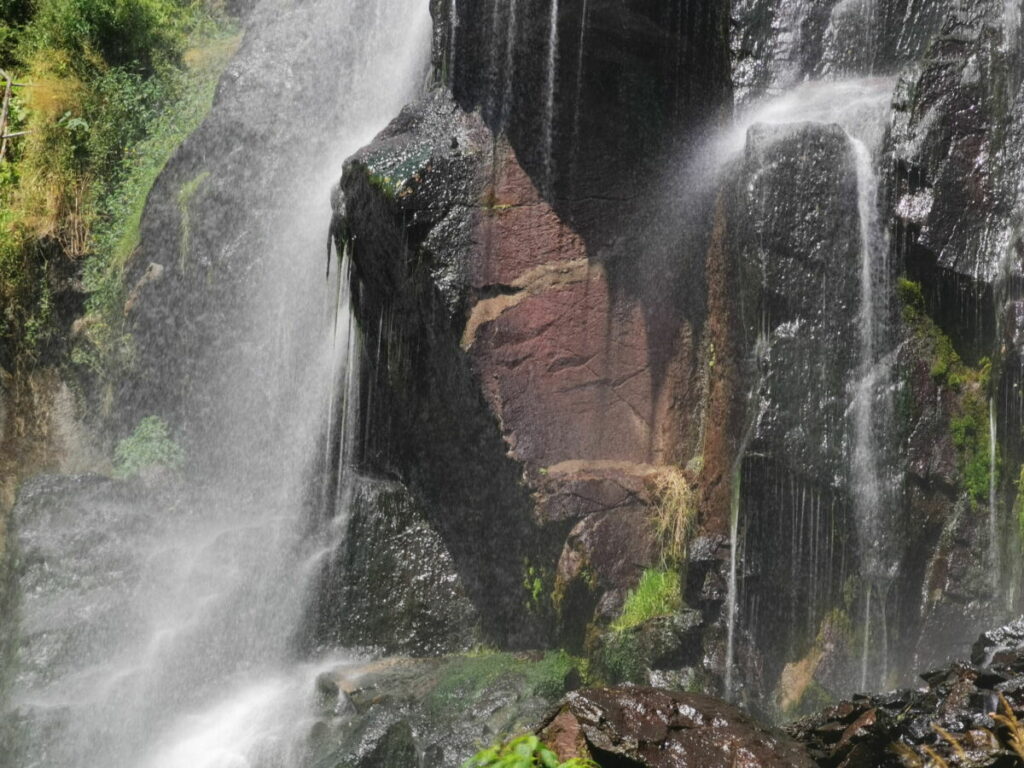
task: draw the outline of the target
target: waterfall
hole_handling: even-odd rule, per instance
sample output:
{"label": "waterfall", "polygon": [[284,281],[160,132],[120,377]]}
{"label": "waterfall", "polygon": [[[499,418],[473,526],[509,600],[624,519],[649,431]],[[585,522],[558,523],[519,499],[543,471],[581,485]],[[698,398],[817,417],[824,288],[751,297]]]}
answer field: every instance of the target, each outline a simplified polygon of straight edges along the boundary
{"label": "waterfall", "polygon": [[552,164],[553,138],[558,56],[558,24],[559,0],[551,0],[551,9],[549,33],[547,67],[544,130],[543,139],[544,143],[545,185],[549,195],[551,191],[553,169]]}
{"label": "waterfall", "polygon": [[[881,146],[893,84],[889,79],[868,78],[856,80],[808,83],[748,108],[729,131],[717,138],[713,153],[719,168],[742,151],[749,128],[758,123],[781,124],[808,122],[838,124],[846,133],[855,166],[860,242],[860,309],[858,317],[858,362],[850,389],[850,427],[852,446],[850,457],[850,485],[862,557],[862,575],[865,580],[863,676],[867,675],[869,657],[872,591],[884,596],[890,568],[885,552],[891,533],[887,530],[888,482],[882,475],[877,434],[891,416],[886,401],[890,394],[891,356],[887,347],[885,316],[889,297],[887,243],[880,224],[877,199],[879,183],[875,167],[875,154]],[[737,494],[738,474],[735,470],[730,526],[731,552],[726,612],[727,634],[726,691],[732,694],[738,597],[737,550],[741,508]],[[736,460],[742,462],[744,446]]]}
{"label": "waterfall", "polygon": [[[237,279],[246,301],[224,320],[221,345],[205,351],[223,374],[200,384],[217,408],[187,415],[195,424],[194,474],[161,487],[74,479],[69,496],[54,496],[48,484],[22,497],[17,542],[26,562],[22,580],[21,649],[11,699],[26,764],[57,768],[224,768],[255,765],[297,766],[313,720],[314,680],[331,658],[303,659],[297,641],[320,565],[344,537],[344,525],[311,514],[309,488],[325,464],[324,438],[341,446],[334,454],[343,468],[353,448],[357,333],[349,310],[347,266],[323,278],[324,237],[331,221],[329,198],[344,158],[364,144],[419,92],[428,61],[430,19],[420,0],[316,0],[283,10],[271,0],[254,10],[246,43],[221,86],[221,103],[191,142],[210,142],[209,163],[230,151],[213,204],[237,206],[216,240]],[[234,162],[242,148],[231,146],[235,118],[247,131],[252,114],[263,114],[269,125],[255,125],[253,162]],[[266,109],[268,62],[273,66],[276,110]],[[168,360],[168,377],[191,361]],[[312,79],[316,87],[292,86],[297,77]]]}
{"label": "waterfall", "polygon": [[738,616],[738,567],[740,556],[739,550],[740,544],[739,538],[741,510],[743,461],[754,435],[761,412],[760,393],[769,347],[766,328],[762,327],[758,335],[754,354],[758,372],[757,379],[748,393],[746,423],[731,470],[730,525],[729,535],[730,545],[730,555],[726,602],[726,625],[727,629],[724,692],[728,700],[734,696],[736,630]]}

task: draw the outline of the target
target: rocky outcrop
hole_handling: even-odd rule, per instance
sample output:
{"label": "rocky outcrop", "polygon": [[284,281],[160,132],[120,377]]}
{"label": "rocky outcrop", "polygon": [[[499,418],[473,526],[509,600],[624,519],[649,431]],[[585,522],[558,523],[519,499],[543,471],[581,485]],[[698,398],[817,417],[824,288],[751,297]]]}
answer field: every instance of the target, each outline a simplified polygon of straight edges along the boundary
{"label": "rocky outcrop", "polygon": [[[601,766],[636,766],[644,768],[727,768],[740,764],[758,768],[810,768],[814,765],[801,746],[790,738],[762,727],[734,707],[704,695],[679,693],[653,688],[631,687],[627,688],[586,690],[570,693],[556,715],[538,733],[557,747],[560,760],[581,756],[592,757]],[[582,732],[583,740],[566,740],[563,733]]]}
{"label": "rocky outcrop", "polygon": [[[525,581],[541,577],[541,592],[530,599],[557,610],[560,641],[579,649],[592,621],[607,625],[621,609],[627,591],[660,557],[649,521],[658,466],[682,438],[692,443],[699,427],[690,421],[683,438],[672,427],[698,408],[699,389],[692,370],[697,349],[691,331],[680,337],[678,354],[659,390],[642,308],[614,295],[607,271],[538,191],[508,143],[439,94],[410,108],[347,165],[344,181],[346,225],[355,267],[358,309],[370,349],[381,350],[365,371],[370,425],[363,460],[373,471],[395,473],[426,499],[433,523],[450,548],[471,597],[486,617],[485,632],[504,625],[524,629]],[[490,563],[500,557],[522,566],[496,573]]]}

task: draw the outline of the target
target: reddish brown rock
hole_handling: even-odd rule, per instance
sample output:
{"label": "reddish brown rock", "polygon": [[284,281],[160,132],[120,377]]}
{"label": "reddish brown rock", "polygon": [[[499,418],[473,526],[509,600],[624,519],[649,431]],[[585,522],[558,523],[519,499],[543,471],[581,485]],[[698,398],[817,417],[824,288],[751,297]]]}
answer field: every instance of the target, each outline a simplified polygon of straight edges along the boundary
{"label": "reddish brown rock", "polygon": [[563,713],[569,713],[579,723],[588,747],[601,765],[634,765],[647,768],[813,768],[815,764],[800,744],[782,734],[763,727],[729,704],[707,696],[640,687],[587,690],[570,693],[559,716],[565,729]]}
{"label": "reddish brown rock", "polygon": [[536,516],[539,523],[544,524],[566,521],[576,521],[596,512],[608,512],[652,503],[650,483],[658,470],[651,465],[607,461],[603,462],[569,461],[546,468],[533,479],[537,492]]}

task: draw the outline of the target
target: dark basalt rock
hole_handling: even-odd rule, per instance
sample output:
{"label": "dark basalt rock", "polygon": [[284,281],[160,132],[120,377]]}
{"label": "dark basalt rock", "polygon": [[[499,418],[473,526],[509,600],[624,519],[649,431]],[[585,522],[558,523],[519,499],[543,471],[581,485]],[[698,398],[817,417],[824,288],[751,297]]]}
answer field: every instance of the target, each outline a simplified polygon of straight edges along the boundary
{"label": "dark basalt rock", "polygon": [[635,766],[639,768],[729,768],[740,765],[752,768],[811,768],[815,765],[800,745],[785,735],[763,727],[731,705],[704,695],[673,692],[655,688],[629,687],[577,691],[567,696],[558,716],[553,717],[539,732],[543,735],[556,722],[563,731],[567,728],[562,712],[567,712],[577,721],[586,741],[586,746],[600,766]]}
{"label": "dark basalt rock", "polygon": [[375,350],[361,365],[363,434],[358,461],[371,474],[402,479],[447,550],[468,597],[480,615],[487,639],[502,645],[535,646],[543,631],[530,616],[524,619],[524,563],[528,557],[555,562],[560,541],[537,540],[521,466],[510,457],[497,420],[485,401],[480,383],[459,343],[468,306],[480,284],[472,279],[481,268],[474,258],[476,227],[484,203],[491,136],[477,116],[464,114],[442,91],[407,108],[375,141],[348,160],[342,184],[353,265],[354,309],[363,331],[365,350]]}
{"label": "dark basalt rock", "polygon": [[[570,222],[594,250],[610,249],[628,272],[637,269],[635,249],[645,247],[639,235],[647,230],[625,226],[647,203],[653,180],[663,179],[666,162],[698,135],[702,128],[727,116],[731,107],[731,85],[729,81],[728,5],[710,0],[673,0],[653,4],[644,0],[562,0],[557,20],[559,69],[555,89],[556,99],[551,128],[551,158],[545,153],[547,65],[552,0],[484,0],[459,3],[454,55],[446,49],[442,60],[451,62],[449,78],[457,102],[468,111],[479,108],[495,133],[504,132],[527,172],[564,220]],[[447,25],[452,0],[442,0],[436,17],[447,24],[438,41],[446,45],[451,38]]]}
{"label": "dark basalt rock", "polygon": [[971,661],[979,666],[988,667],[1021,661],[1024,657],[1024,616],[1005,626],[983,633],[971,650]]}
{"label": "dark basalt rock", "polygon": [[314,645],[331,644],[344,647],[375,646],[387,653],[434,654],[463,650],[473,645],[478,637],[477,616],[443,541],[431,526],[419,500],[398,482],[353,477],[346,538],[334,561],[327,564],[315,593],[317,599],[312,620]]}

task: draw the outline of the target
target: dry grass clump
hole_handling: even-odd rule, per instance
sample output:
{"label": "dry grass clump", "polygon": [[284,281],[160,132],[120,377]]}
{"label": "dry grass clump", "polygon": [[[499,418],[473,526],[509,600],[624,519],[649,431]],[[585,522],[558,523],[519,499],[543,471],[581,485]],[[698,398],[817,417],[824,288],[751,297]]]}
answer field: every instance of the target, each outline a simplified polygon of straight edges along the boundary
{"label": "dry grass clump", "polygon": [[662,545],[665,560],[669,563],[680,563],[685,559],[687,547],[696,527],[698,515],[698,500],[696,491],[685,472],[677,468],[669,468],[659,473],[654,480],[654,493],[656,501],[654,509],[654,523],[655,531]]}
{"label": "dry grass clump", "polygon": [[[994,712],[990,716],[1006,731],[1004,740],[987,729],[981,729],[990,737],[992,748],[998,750],[1007,749],[1024,762],[1024,726],[1014,712],[1004,695],[1000,692],[999,697],[1002,713]],[[931,747],[922,744],[916,750],[903,742],[898,742],[891,745],[891,750],[906,768],[951,768],[950,762]],[[969,764],[969,756],[958,738],[936,724],[932,724],[933,730],[949,745],[957,765]]]}

